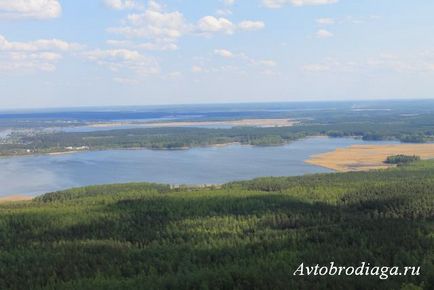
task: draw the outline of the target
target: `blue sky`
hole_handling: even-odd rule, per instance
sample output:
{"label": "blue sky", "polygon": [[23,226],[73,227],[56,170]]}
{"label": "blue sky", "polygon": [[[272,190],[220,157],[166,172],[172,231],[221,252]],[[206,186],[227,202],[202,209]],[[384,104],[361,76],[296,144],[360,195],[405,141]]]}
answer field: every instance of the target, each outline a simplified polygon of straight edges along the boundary
{"label": "blue sky", "polygon": [[434,1],[422,0],[211,0],[204,1],[192,0],[141,1],[137,0],[0,0],[0,109],[11,108],[208,103],[368,99],[434,98]]}

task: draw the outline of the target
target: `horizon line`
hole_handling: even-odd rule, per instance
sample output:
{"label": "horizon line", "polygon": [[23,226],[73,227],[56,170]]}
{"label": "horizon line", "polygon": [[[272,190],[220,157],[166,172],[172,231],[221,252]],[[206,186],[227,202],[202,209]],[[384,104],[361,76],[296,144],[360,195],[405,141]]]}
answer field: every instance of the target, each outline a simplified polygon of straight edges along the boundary
{"label": "horizon line", "polygon": [[61,110],[68,110],[68,111],[76,109],[81,111],[85,111],[88,109],[130,108],[147,107],[151,108],[166,107],[200,106],[247,105],[276,104],[308,103],[340,103],[375,102],[398,102],[413,101],[417,102],[426,101],[434,101],[434,97],[430,98],[396,98],[374,99],[361,99],[345,100],[341,99],[317,100],[300,100],[278,101],[258,101],[244,102],[240,101],[236,102],[206,103],[184,103],[162,104],[151,104],[145,105],[141,104],[131,105],[99,105],[65,106],[41,107],[14,107],[0,108],[0,113],[7,113],[15,111],[37,111],[48,110],[52,111]]}

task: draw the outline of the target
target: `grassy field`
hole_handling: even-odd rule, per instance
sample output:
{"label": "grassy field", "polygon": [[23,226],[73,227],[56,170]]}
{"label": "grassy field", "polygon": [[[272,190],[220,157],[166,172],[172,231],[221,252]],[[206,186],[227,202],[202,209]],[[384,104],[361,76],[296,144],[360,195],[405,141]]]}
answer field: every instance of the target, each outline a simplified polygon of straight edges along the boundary
{"label": "grassy field", "polygon": [[[264,289],[331,289],[335,290],[368,289],[434,289],[434,161],[421,161],[409,165],[381,171],[327,174],[300,177],[264,178],[228,184],[220,188],[185,188],[171,189],[167,185],[147,184],[134,184],[95,186],[47,194],[32,201],[0,204],[0,289]],[[391,276],[386,281],[373,276],[310,276],[298,277],[291,275],[301,263],[308,265],[327,265],[332,261],[339,265],[358,265],[364,261],[377,266],[421,266],[421,276]]]}
{"label": "grassy field", "polygon": [[388,156],[404,154],[402,155],[415,155],[420,157],[423,159],[434,159],[434,144],[397,144],[395,145],[355,145],[345,148],[339,148],[335,151],[313,156],[307,161],[308,163],[320,166],[342,172],[353,171],[362,171],[376,169],[383,169],[395,166],[384,162]]}

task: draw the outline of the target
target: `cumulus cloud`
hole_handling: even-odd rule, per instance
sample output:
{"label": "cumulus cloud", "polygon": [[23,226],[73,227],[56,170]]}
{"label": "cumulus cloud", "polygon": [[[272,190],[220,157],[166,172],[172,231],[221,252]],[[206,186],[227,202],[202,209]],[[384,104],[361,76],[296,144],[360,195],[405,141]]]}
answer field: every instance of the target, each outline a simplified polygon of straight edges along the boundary
{"label": "cumulus cloud", "polygon": [[64,53],[81,49],[81,45],[75,43],[71,43],[57,39],[43,39],[26,42],[14,42],[7,40],[4,36],[0,35],[0,71],[16,71],[20,70],[33,71],[52,71],[56,69],[56,63],[62,58]]}
{"label": "cumulus cloud", "polygon": [[230,6],[234,4],[235,4],[236,0],[223,0],[224,4],[228,6]]}
{"label": "cumulus cloud", "polygon": [[203,67],[196,65],[192,66],[192,69],[191,69],[193,73],[200,73],[205,71]]}
{"label": "cumulus cloud", "polygon": [[109,32],[130,38],[144,38],[148,40],[143,46],[142,49],[163,50],[172,50],[177,48],[176,42],[181,37],[188,32],[190,28],[182,13],[177,11],[173,12],[165,12],[160,4],[154,1],[150,1],[146,10],[142,13],[135,13],[128,15],[124,21],[125,25],[118,27],[113,27],[108,29]]}
{"label": "cumulus cloud", "polygon": [[[264,22],[260,21],[245,20],[237,24],[224,17],[208,16],[201,17],[196,23],[189,23],[181,12],[177,11],[168,12],[162,5],[155,1],[149,1],[148,5],[144,11],[136,12],[130,14],[122,21],[123,25],[116,27],[111,27],[106,30],[110,33],[116,34],[129,39],[147,39],[141,43],[124,43],[129,44],[123,48],[142,50],[176,50],[178,47],[178,40],[183,36],[192,34],[209,36],[216,33],[231,34],[237,31],[251,31],[261,29],[265,27]],[[121,0],[107,0],[115,7],[122,9],[135,6],[136,2]],[[111,43],[121,48],[121,41],[112,41]]]}
{"label": "cumulus cloud", "polygon": [[229,20],[223,17],[205,16],[198,21],[197,26],[199,30],[200,31],[206,33],[222,32],[227,34],[231,34],[234,33],[235,29],[235,25]]}
{"label": "cumulus cloud", "polygon": [[263,0],[263,3],[266,7],[271,8],[279,8],[285,5],[290,4],[300,7],[300,6],[317,5],[333,4],[338,2],[338,0]]}
{"label": "cumulus cloud", "polygon": [[56,68],[56,62],[62,58],[61,54],[49,52],[34,52],[30,53],[18,52],[12,52],[8,53],[0,53],[0,72],[5,71],[9,72],[14,71],[54,71]]}
{"label": "cumulus cloud", "polygon": [[229,58],[234,57],[234,54],[230,51],[226,49],[216,49],[215,51],[214,49],[214,54],[222,57]]}
{"label": "cumulus cloud", "polygon": [[327,30],[323,29],[319,29],[316,33],[316,36],[319,38],[329,38],[334,36],[335,35],[331,32]]}
{"label": "cumulus cloud", "polygon": [[238,24],[234,24],[233,22],[228,19],[223,17],[205,16],[199,20],[197,24],[197,28],[199,32],[207,34],[214,33],[219,33],[219,32],[227,34],[232,34],[239,30],[251,31],[263,29],[265,27],[265,23],[261,21],[256,21],[248,20],[242,21]]}
{"label": "cumulus cloud", "polygon": [[243,30],[259,30],[264,28],[265,27],[265,23],[261,21],[252,21],[246,20],[248,21],[243,21],[238,24],[239,28]]}
{"label": "cumulus cloud", "polygon": [[23,18],[46,19],[59,17],[61,15],[62,9],[60,4],[58,0],[0,0],[0,18],[16,19]]}
{"label": "cumulus cloud", "polygon": [[165,13],[152,10],[148,10],[141,14],[132,14],[127,17],[128,26],[126,26],[115,28],[110,28],[109,32],[121,34],[130,37],[144,37],[156,39],[164,38],[171,39],[175,39],[181,37],[186,30],[186,24],[183,16],[180,12]]}
{"label": "cumulus cloud", "polygon": [[158,63],[154,58],[146,56],[137,51],[133,50],[123,49],[110,49],[104,50],[98,49],[83,53],[83,56],[89,60],[112,71],[116,73],[129,73],[133,72],[136,76],[140,77],[145,76],[152,74],[158,74],[160,70]]}
{"label": "cumulus cloud", "polygon": [[248,68],[259,69],[263,73],[270,74],[274,74],[274,69],[277,65],[276,61],[268,59],[256,59],[249,56],[242,52],[235,53],[227,49],[214,49],[214,55],[221,57],[226,58],[231,60],[232,65],[227,66],[223,66],[218,69],[211,64],[206,66],[212,68],[206,71],[209,72],[218,72],[218,73],[230,71],[235,72],[245,72]]}
{"label": "cumulus cloud", "polygon": [[318,25],[326,26],[324,25],[331,25],[335,24],[335,20],[332,18],[319,18],[315,20]]}
{"label": "cumulus cloud", "polygon": [[51,50],[60,50],[64,51],[81,49],[81,45],[74,43],[70,43],[62,40],[56,39],[42,39],[34,41],[26,42],[11,42],[7,40],[4,36],[0,35],[0,51],[28,51]]}
{"label": "cumulus cloud", "polygon": [[110,8],[118,10],[135,9],[140,9],[144,8],[143,4],[137,2],[133,0],[105,0],[104,3]]}
{"label": "cumulus cloud", "polygon": [[137,50],[163,51],[168,51],[177,50],[178,46],[174,43],[172,42],[168,42],[164,41],[136,43],[132,41],[128,40],[107,40],[106,43],[111,46],[121,48],[125,48]]}
{"label": "cumulus cloud", "polygon": [[261,61],[256,61],[256,64],[268,67],[273,67],[277,66],[277,63],[275,61],[271,60],[259,60]]}

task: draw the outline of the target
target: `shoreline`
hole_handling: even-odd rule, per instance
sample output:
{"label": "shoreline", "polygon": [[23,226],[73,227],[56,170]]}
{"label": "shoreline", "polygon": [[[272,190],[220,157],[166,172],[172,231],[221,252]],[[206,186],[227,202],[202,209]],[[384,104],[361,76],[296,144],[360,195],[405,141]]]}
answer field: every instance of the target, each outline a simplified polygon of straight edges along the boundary
{"label": "shoreline", "polygon": [[[163,151],[173,151],[188,150],[198,148],[220,148],[228,146],[236,145],[245,146],[255,146],[248,144],[242,144],[239,142],[230,142],[226,143],[211,144],[200,146],[190,146],[175,148],[156,148],[142,147],[120,148],[115,148],[95,149],[79,150],[67,151],[45,152],[47,153],[39,152],[24,154],[2,155],[1,154],[0,158],[27,157],[40,156],[56,156],[74,154],[78,153],[93,152],[105,151],[118,150],[129,151],[140,150]],[[286,145],[286,143],[281,145]]]}
{"label": "shoreline", "polygon": [[[311,136],[306,136],[299,139],[292,140],[279,144],[261,145],[243,144],[240,142],[234,142],[220,143],[204,145],[193,146],[189,146],[174,148],[156,148],[142,147],[120,148],[110,147],[102,149],[96,149],[74,150],[63,151],[45,152],[37,152],[18,154],[4,155],[0,155],[0,159],[3,158],[24,157],[41,156],[55,156],[72,154],[90,152],[106,151],[115,150],[140,150],[163,151],[171,151],[188,150],[198,148],[220,148],[228,146],[232,146],[236,145],[243,146],[255,146],[259,147],[280,146],[284,146],[292,142],[298,141],[309,138],[332,138],[325,135],[313,135]],[[350,138],[357,138],[355,137],[347,137]]]}

